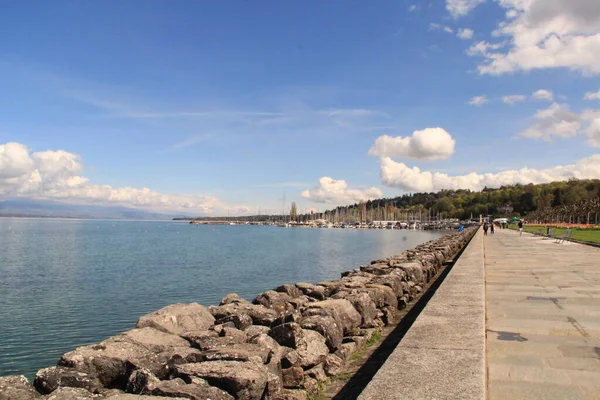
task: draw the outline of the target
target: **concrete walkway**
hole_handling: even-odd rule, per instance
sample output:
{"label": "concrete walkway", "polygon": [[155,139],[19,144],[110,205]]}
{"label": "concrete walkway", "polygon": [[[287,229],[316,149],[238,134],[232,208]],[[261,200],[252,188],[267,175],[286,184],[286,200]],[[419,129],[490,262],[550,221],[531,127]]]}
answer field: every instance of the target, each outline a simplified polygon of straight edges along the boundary
{"label": "concrete walkway", "polygon": [[571,243],[558,244],[530,234],[519,236],[517,232],[508,230],[496,230],[495,234],[483,238],[484,245],[486,290],[486,340],[488,379],[488,398],[492,400],[503,399],[561,399],[600,399],[600,248]]}
{"label": "concrete walkway", "polygon": [[457,261],[436,292],[419,315],[400,343],[388,358],[359,397],[360,400],[441,399],[481,400],[485,398],[486,383],[485,374],[485,298],[483,233],[480,229]]}

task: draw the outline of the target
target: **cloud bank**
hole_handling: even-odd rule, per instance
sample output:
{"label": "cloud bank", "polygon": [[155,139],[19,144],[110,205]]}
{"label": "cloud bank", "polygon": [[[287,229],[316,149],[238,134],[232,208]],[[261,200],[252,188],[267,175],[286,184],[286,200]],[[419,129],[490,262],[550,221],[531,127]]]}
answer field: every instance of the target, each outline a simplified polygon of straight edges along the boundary
{"label": "cloud bank", "polygon": [[414,131],[411,137],[392,137],[387,135],[379,136],[367,154],[383,157],[397,157],[427,161],[441,160],[449,158],[455,152],[455,141],[449,133],[441,128],[426,128],[426,129]]}
{"label": "cloud bank", "polygon": [[[520,71],[551,68],[566,68],[586,74],[600,74],[600,37],[600,8],[597,0],[497,0],[500,6],[507,10],[505,19],[492,34],[502,40],[498,43],[490,44],[481,41],[479,54],[483,57],[483,62],[478,67],[480,74],[498,75]],[[474,6],[475,1],[447,0],[447,8],[454,16],[467,14]]]}
{"label": "cloud bank", "polygon": [[410,168],[403,163],[396,162],[387,157],[380,158],[380,168],[381,182],[386,186],[398,189],[407,192],[434,192],[444,189],[469,189],[477,192],[487,186],[496,188],[504,185],[536,183],[535,184],[567,180],[571,178],[584,179],[597,179],[600,175],[600,153],[580,160],[574,164],[554,167],[540,170],[527,168],[516,170],[508,170],[496,174],[490,173],[482,174],[472,173],[465,175],[451,176],[447,174],[436,172],[422,171],[417,167]]}
{"label": "cloud bank", "polygon": [[33,152],[21,143],[10,142],[0,145],[0,198],[22,197],[42,199],[65,200],[99,204],[116,204],[168,212],[181,211],[211,214],[217,211],[229,210],[241,213],[249,211],[246,207],[230,208],[215,196],[184,196],[163,194],[147,188],[120,187],[116,188],[109,185],[92,184],[87,177],[82,176],[84,166],[79,156],[64,150]]}
{"label": "cloud bank", "polygon": [[349,189],[345,180],[336,180],[327,176],[319,178],[319,184],[312,189],[303,191],[300,197],[319,203],[351,204],[374,199],[381,198],[383,194],[380,189],[373,187],[365,189]]}

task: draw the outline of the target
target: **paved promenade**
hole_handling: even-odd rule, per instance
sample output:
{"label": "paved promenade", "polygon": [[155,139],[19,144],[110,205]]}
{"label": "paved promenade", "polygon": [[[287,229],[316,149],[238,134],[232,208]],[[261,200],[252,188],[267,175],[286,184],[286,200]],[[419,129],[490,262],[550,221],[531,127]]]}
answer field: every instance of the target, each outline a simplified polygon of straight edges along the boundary
{"label": "paved promenade", "polygon": [[520,237],[516,231],[496,230],[495,234],[484,237],[487,335],[486,340],[489,399],[548,399],[600,399],[600,248],[566,242],[561,244],[525,233]]}
{"label": "paved promenade", "polygon": [[558,245],[551,240],[525,233],[521,236],[513,230],[497,230],[494,235],[484,236],[481,228],[401,342],[374,377],[358,399],[394,399],[529,400],[533,399],[558,400],[600,399],[600,248],[566,242]]}
{"label": "paved promenade", "polygon": [[422,311],[412,326],[360,396],[359,400],[393,400],[416,399],[480,400],[486,398],[485,361],[485,302],[483,234],[481,229],[471,241],[441,285]]}

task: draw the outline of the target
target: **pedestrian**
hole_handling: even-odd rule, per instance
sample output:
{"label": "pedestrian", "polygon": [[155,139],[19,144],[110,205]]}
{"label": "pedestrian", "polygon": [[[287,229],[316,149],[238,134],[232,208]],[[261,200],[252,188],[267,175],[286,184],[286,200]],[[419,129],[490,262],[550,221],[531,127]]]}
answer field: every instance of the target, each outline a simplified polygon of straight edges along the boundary
{"label": "pedestrian", "polygon": [[484,232],[484,236],[487,236],[488,230],[488,222],[484,222],[483,227]]}
{"label": "pedestrian", "polygon": [[523,223],[521,220],[518,222],[519,234],[521,236],[523,232]]}
{"label": "pedestrian", "polygon": [[490,226],[490,233],[493,234],[494,234],[495,226],[494,228],[494,223],[492,222]]}

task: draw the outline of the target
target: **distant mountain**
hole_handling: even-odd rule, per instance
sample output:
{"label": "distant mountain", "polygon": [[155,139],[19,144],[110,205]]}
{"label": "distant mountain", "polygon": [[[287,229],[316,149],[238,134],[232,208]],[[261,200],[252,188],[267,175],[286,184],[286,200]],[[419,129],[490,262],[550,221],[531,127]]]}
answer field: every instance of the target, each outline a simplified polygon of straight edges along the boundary
{"label": "distant mountain", "polygon": [[15,199],[0,201],[0,216],[37,217],[53,217],[97,219],[141,219],[145,220],[154,219],[172,219],[174,215],[165,214],[152,212],[120,206],[83,205],[81,204],[69,204],[47,200]]}

